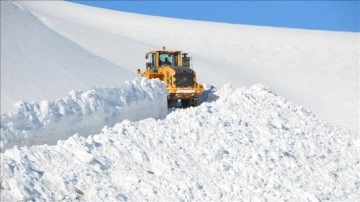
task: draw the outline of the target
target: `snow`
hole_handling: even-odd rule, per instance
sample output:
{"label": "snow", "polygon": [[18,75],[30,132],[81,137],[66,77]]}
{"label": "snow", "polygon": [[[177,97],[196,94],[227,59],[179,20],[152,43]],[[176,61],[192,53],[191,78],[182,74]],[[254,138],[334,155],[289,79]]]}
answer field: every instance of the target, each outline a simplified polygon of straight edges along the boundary
{"label": "snow", "polygon": [[[359,33],[314,31],[237,25],[174,19],[134,14],[89,7],[68,2],[7,2],[1,1],[1,168],[0,201],[252,201],[360,201],[360,193],[359,76]],[[144,67],[143,55],[149,50],[164,46],[189,52],[194,60],[194,67],[206,90],[198,107],[168,109],[166,105],[166,91],[160,80],[147,80],[136,75],[136,69]]]}
{"label": "snow", "polygon": [[104,89],[98,88],[84,92],[78,91],[71,91],[69,96],[54,102],[44,101],[34,103],[18,102],[18,112],[10,114],[5,114],[1,116],[1,151],[5,150],[15,145],[22,146],[27,145],[54,144],[60,139],[65,139],[76,133],[84,136],[100,132],[103,126],[112,126],[125,119],[136,121],[150,117],[157,118],[165,118],[168,112],[167,105],[167,92],[163,84],[158,80],[148,81],[144,78],[138,78],[132,82],[128,82],[123,88],[110,88]]}
{"label": "snow", "polygon": [[77,199],[87,201],[137,201],[141,200],[178,201],[200,200],[204,201],[265,200],[289,200],[293,201],[310,200],[349,201],[359,199],[359,170],[360,166],[359,147],[353,144],[354,136],[349,132],[321,122],[314,114],[300,106],[295,106],[261,85],[255,85],[249,88],[230,90],[228,86],[218,92],[234,92],[221,95],[216,101],[203,103],[199,107],[173,111],[164,119],[150,118],[136,122],[124,121],[112,127],[105,127],[100,134],[84,137],[75,135],[64,141],[60,139],[57,144],[52,146],[45,145],[7,149],[2,156],[2,197],[6,200],[23,200],[68,201]]}
{"label": "snow", "polygon": [[40,20],[47,24],[51,22],[53,30],[90,52],[103,58],[117,65],[123,69],[132,72],[139,68],[144,70],[145,64],[143,57],[147,51],[165,46],[169,49],[178,49],[187,52],[194,60],[194,68],[198,73],[199,81],[203,83],[222,85],[230,83],[235,87],[249,86],[259,83],[276,89],[278,93],[297,104],[302,105],[313,111],[324,120],[351,130],[356,133],[360,134],[359,129],[359,99],[360,33],[336,32],[251,26],[175,19],[127,13],[85,6],[67,2],[20,2],[24,7],[28,7]]}
{"label": "snow", "polygon": [[102,87],[113,87],[120,86],[124,80],[130,80],[134,78],[134,72],[120,68],[116,65],[97,56],[73,43],[43,24],[27,10],[12,4],[2,1],[1,4],[1,106],[1,112],[14,112],[15,108],[13,106],[14,102],[21,100],[35,101],[48,100],[54,100],[66,96],[69,91],[74,90],[87,90],[95,86]]}

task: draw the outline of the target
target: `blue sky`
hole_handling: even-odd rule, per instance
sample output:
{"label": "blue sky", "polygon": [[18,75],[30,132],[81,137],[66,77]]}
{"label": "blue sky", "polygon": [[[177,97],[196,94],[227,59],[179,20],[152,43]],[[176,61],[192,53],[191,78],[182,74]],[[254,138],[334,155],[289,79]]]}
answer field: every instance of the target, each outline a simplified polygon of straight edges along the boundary
{"label": "blue sky", "polygon": [[93,6],[116,10],[145,14],[178,18],[241,24],[259,25],[308,29],[340,31],[360,32],[360,1],[240,1],[182,1],[90,1],[83,1],[71,1],[78,3]]}

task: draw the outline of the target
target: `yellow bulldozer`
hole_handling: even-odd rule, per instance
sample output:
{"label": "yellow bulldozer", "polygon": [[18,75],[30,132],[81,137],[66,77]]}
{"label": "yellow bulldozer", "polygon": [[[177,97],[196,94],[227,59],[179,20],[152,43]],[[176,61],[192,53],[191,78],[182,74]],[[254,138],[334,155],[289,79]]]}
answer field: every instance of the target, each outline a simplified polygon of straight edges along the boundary
{"label": "yellow bulldozer", "polygon": [[145,77],[150,79],[157,78],[164,82],[165,85],[168,92],[168,104],[180,101],[183,107],[196,106],[199,102],[199,97],[203,95],[204,91],[203,85],[197,83],[196,78],[196,74],[192,67],[191,57],[188,57],[188,53],[182,53],[182,51],[174,50],[166,50],[164,46],[162,50],[154,50],[147,52],[145,58],[147,59],[145,72],[141,72],[140,68],[137,71],[138,74]]}

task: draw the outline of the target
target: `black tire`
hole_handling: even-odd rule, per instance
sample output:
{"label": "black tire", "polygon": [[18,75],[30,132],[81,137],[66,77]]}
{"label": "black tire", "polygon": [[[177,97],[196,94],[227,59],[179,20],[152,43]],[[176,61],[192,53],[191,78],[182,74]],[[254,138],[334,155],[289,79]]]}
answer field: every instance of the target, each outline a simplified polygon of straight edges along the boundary
{"label": "black tire", "polygon": [[181,99],[182,106],[185,108],[185,107],[189,107],[190,105],[190,99]]}
{"label": "black tire", "polygon": [[191,106],[196,107],[198,104],[198,100],[200,99],[196,98],[193,98],[191,102]]}
{"label": "black tire", "polygon": [[168,108],[171,108],[176,106],[176,100],[168,100],[167,104],[168,102]]}

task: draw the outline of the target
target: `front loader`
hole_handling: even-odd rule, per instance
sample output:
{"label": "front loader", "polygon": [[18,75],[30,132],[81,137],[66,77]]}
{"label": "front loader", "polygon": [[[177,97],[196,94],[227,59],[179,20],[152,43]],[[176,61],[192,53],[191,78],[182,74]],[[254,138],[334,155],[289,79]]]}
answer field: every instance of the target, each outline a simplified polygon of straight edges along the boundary
{"label": "front loader", "polygon": [[192,63],[191,59],[187,53],[182,53],[181,51],[173,50],[166,50],[164,46],[163,50],[153,50],[148,52],[145,57],[148,61],[146,63],[146,68],[144,72],[141,72],[139,68],[137,74],[145,77],[150,79],[157,78],[163,81],[165,85],[168,92],[168,103],[171,103],[180,99],[183,107],[194,106],[198,105],[199,97],[203,95],[204,91],[203,85],[197,83],[195,71],[191,67]]}

